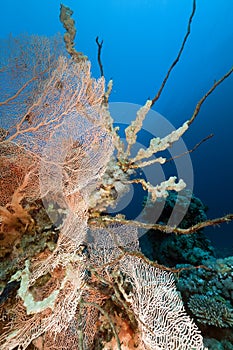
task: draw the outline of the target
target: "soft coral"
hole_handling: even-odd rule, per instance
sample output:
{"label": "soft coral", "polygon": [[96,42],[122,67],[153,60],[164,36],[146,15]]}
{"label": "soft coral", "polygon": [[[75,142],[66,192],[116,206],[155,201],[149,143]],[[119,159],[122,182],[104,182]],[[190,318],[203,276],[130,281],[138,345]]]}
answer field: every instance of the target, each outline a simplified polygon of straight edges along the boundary
{"label": "soft coral", "polygon": [[24,191],[24,190],[27,185],[30,174],[29,172],[25,177],[23,182],[15,191],[12,196],[11,202],[6,204],[6,206],[0,206],[1,228],[2,232],[5,226],[9,227],[7,229],[12,228],[21,230],[22,226],[23,227],[25,231],[26,229],[34,224],[34,221],[29,213],[29,210],[28,210],[22,206],[21,202],[25,196]]}

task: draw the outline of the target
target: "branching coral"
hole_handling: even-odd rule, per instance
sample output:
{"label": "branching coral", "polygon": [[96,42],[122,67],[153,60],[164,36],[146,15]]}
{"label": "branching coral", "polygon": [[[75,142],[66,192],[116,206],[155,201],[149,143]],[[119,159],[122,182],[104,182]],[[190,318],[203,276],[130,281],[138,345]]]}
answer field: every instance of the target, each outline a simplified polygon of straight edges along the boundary
{"label": "branching coral", "polygon": [[199,323],[211,325],[222,328],[223,327],[233,327],[233,310],[228,306],[219,300],[217,300],[208,296],[200,295],[196,294],[196,295],[191,296],[188,302],[188,306],[197,319]]}

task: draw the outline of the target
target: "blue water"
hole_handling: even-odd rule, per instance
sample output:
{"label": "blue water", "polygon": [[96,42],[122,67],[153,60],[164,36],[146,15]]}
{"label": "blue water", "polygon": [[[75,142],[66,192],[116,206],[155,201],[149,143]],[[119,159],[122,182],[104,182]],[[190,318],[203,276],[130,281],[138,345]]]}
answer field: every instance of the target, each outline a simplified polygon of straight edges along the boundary
{"label": "blue water", "polygon": [[[95,76],[100,75],[96,57],[97,51],[95,40],[97,35],[104,40],[102,58],[106,79],[113,78],[114,84],[111,101],[143,104],[148,97],[153,98],[159,87],[168,68],[176,56],[186,30],[188,19],[192,9],[192,1],[168,0],[68,0],[63,4],[73,9],[77,28],[76,47],[78,51],[82,51],[92,60],[92,71]],[[154,108],[171,122],[176,128],[191,116],[197,102],[213,83],[231,68],[233,60],[233,28],[232,24],[233,0],[197,1],[197,8],[191,28],[192,32],[180,61],[174,70],[160,99]],[[204,104],[198,117],[184,137],[187,147],[191,148],[210,133],[214,133],[214,138],[205,143],[191,155],[194,169],[194,192],[209,208],[208,215],[212,218],[222,216],[233,211],[233,159],[232,155],[233,113],[233,75],[219,87]],[[64,31],[59,21],[59,0],[9,0],[1,3],[0,20],[0,37],[4,38],[11,33],[15,35],[22,33],[45,35],[49,36]],[[233,247],[233,223],[207,230],[210,238],[218,247]]]}

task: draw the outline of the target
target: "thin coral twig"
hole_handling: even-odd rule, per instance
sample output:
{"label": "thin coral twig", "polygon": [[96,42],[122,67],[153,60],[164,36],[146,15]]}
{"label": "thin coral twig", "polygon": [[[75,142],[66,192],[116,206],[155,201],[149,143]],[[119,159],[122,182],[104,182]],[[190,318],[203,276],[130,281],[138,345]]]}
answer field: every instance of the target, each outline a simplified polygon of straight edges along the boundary
{"label": "thin coral twig", "polygon": [[199,101],[196,105],[195,109],[192,116],[188,121],[188,125],[190,126],[190,125],[195,119],[199,113],[200,109],[202,105],[210,94],[215,90],[218,85],[219,85],[233,73],[233,66],[228,72],[217,81],[216,81],[213,85]]}
{"label": "thin coral twig", "polygon": [[186,155],[194,152],[200,145],[214,136],[214,134],[211,134],[207,136],[200,141],[191,149],[183,153],[176,156],[174,156],[168,159],[166,159],[165,163],[168,162],[173,161],[175,159],[182,157]]}
{"label": "thin coral twig", "polygon": [[180,49],[176,58],[173,62],[168,71],[162,83],[160,88],[155,96],[152,100],[152,107],[158,99],[159,99],[162,92],[170,75],[171,72],[178,62],[183,52],[187,39],[191,32],[191,26],[192,20],[194,16],[196,9],[196,2],[197,1],[193,0],[193,3],[192,12],[189,18],[187,30]]}
{"label": "thin coral twig", "polygon": [[[182,157],[188,154],[192,153],[203,143],[208,140],[214,136],[214,134],[210,134],[197,143],[193,148],[183,153],[172,157],[167,159],[164,158],[164,163],[170,162],[174,160]],[[145,167],[159,162],[159,160],[160,159],[156,158],[148,161],[137,163],[135,163],[129,164],[129,168],[132,169],[136,169]]]}
{"label": "thin coral twig", "polygon": [[98,36],[96,37],[96,41],[98,48],[98,62],[100,70],[101,77],[102,76],[104,76],[103,66],[101,58],[101,54],[103,43],[103,39],[100,43],[99,40]]}

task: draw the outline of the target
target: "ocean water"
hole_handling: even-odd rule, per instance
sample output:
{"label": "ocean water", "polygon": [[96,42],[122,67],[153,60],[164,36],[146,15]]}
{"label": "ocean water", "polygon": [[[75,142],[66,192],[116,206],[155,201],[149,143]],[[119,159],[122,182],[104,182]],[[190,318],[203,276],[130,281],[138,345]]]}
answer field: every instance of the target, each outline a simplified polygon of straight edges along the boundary
{"label": "ocean water", "polygon": [[[186,31],[189,17],[192,10],[192,0],[68,0],[63,4],[73,9],[77,29],[76,49],[85,53],[92,62],[92,71],[94,76],[99,76],[99,69],[97,61],[97,47],[95,41],[96,35],[103,41],[102,59],[106,80],[112,78],[114,83],[110,101],[143,105],[147,98],[153,98],[159,88],[166,73],[177,54]],[[191,117],[197,103],[213,84],[217,80],[231,68],[233,60],[233,29],[232,22],[233,4],[232,0],[198,0],[191,28],[191,33],[179,62],[173,71],[159,100],[153,108],[165,118],[175,127],[179,127],[183,122]],[[193,170],[194,193],[209,207],[208,216],[212,218],[222,216],[233,211],[233,148],[232,144],[233,124],[233,75],[220,85],[203,105],[197,118],[183,138],[187,148],[191,149],[206,136],[213,133],[214,137],[203,144],[191,155]],[[1,3],[0,20],[0,37],[5,39],[11,32],[14,36],[23,33],[51,36],[58,32],[65,32],[59,20],[60,0],[24,0],[20,1],[10,0]],[[233,253],[233,223],[206,230],[211,240],[217,247]]]}

